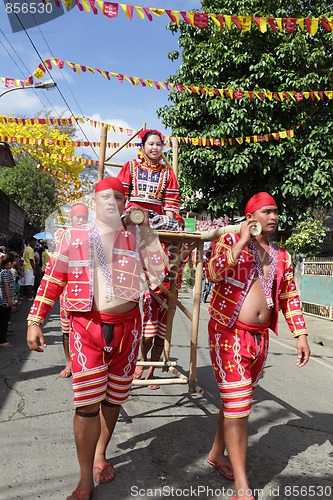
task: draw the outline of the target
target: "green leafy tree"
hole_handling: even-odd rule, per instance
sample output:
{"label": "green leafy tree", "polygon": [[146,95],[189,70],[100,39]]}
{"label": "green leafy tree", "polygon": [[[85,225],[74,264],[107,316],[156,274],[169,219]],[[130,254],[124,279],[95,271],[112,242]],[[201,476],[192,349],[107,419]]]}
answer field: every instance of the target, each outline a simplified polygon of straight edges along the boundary
{"label": "green leafy tree", "polygon": [[36,229],[43,229],[45,220],[55,209],[57,205],[57,184],[56,179],[47,174],[43,171],[36,169],[35,163],[28,157],[22,160],[13,168],[1,168],[0,189],[6,193],[11,199],[25,211],[27,221],[33,225]]}
{"label": "green leafy tree", "polygon": [[297,227],[289,238],[285,241],[283,245],[291,254],[294,260],[303,253],[309,257],[313,257],[319,255],[321,250],[321,246],[328,231],[328,228],[324,226],[324,221],[310,217],[306,220],[299,223]]}
{"label": "green leafy tree", "polygon": [[[266,142],[237,144],[233,146],[201,147],[183,144],[179,147],[180,183],[183,200],[193,200],[193,193],[199,193],[198,208],[205,208],[214,216],[226,213],[232,216],[239,209],[241,198],[250,190],[257,188],[269,190],[275,197],[281,210],[281,221],[285,227],[292,227],[305,216],[306,210],[329,209],[333,204],[333,101],[312,99],[282,101],[244,97],[240,99],[195,94],[185,91],[171,91],[169,98],[171,104],[157,111],[164,124],[172,129],[173,135],[191,137],[232,138],[295,129],[295,138]],[[332,34],[320,29],[314,36],[297,28],[294,33],[274,31],[268,26],[266,33],[261,33],[253,23],[251,31],[243,32],[235,27],[230,30],[219,28],[210,20],[207,28],[202,29],[181,23],[179,27],[172,22],[169,27],[174,32],[180,31],[181,67],[175,75],[169,77],[170,82],[224,89],[266,91],[315,91],[332,89],[333,67]],[[332,3],[327,1],[267,0],[228,0],[224,1],[202,0],[202,11],[209,13],[271,17],[332,17]],[[180,53],[169,53],[170,59],[177,59]]]}

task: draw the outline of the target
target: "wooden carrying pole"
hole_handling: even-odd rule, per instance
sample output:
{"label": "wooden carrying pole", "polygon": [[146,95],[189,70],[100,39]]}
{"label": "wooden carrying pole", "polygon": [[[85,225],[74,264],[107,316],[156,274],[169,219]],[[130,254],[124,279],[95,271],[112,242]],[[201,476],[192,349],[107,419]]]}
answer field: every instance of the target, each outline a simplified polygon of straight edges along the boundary
{"label": "wooden carrying pole", "polygon": [[103,179],[104,175],[104,169],[106,152],[107,134],[107,127],[103,126],[101,130],[100,143],[99,161],[98,168],[98,178],[97,180],[98,182]]}

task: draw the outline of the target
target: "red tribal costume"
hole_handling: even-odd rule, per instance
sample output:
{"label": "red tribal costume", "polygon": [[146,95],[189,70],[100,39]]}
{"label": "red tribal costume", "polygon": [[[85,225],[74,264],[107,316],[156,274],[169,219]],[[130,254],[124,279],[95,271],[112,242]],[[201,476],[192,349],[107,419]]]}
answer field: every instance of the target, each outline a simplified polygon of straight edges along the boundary
{"label": "red tribal costume", "polygon": [[[60,242],[48,265],[27,320],[43,322],[59,296],[67,285],[66,311],[70,313],[70,346],[75,406],[87,405],[105,399],[111,403],[120,404],[127,399],[132,381],[140,338],[141,326],[141,317],[138,306],[128,313],[116,315],[103,314],[92,310],[94,290],[94,244],[91,226],[78,226],[64,231]],[[112,268],[113,293],[117,298],[138,304],[140,292],[140,281],[146,268],[151,275],[163,280],[167,266],[167,259],[157,240],[148,246],[140,237],[140,229],[135,225],[133,233],[123,228],[118,230],[114,240]],[[108,326],[113,325],[111,339],[109,343],[102,333],[104,325]]]}
{"label": "red tribal costume", "polygon": [[241,323],[237,318],[247,293],[252,283],[255,273],[254,259],[251,249],[245,247],[238,260],[234,261],[232,254],[232,249],[240,237],[233,234],[227,234],[220,237],[215,247],[214,252],[207,266],[207,278],[215,284],[209,309],[211,318],[209,324],[210,350],[214,371],[220,390],[221,398],[224,403],[224,416],[231,418],[243,417],[250,414],[252,401],[252,393],[262,372],[268,349],[268,327],[278,334],[278,304],[282,310],[290,330],[294,337],[307,334],[305,323],[300,307],[300,300],[293,277],[291,258],[286,250],[274,244],[277,260],[276,274],[272,293],[274,305],[269,325],[254,325]]}
{"label": "red tribal costume", "polygon": [[139,205],[149,210],[152,210],[160,214],[167,211],[178,213],[180,206],[180,200],[178,184],[173,170],[162,164],[153,165],[144,160],[140,164],[137,160],[133,160],[126,163],[122,168],[117,177],[123,184],[127,201],[127,208],[132,205]]}

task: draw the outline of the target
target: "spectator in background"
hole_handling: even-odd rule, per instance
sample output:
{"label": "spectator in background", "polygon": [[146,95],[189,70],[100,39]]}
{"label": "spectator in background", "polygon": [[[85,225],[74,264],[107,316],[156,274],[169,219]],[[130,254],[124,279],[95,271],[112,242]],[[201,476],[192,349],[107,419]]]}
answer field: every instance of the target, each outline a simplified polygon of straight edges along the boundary
{"label": "spectator in background", "polygon": [[24,286],[22,286],[24,289],[25,295],[28,300],[33,300],[33,291],[35,279],[36,269],[35,257],[34,252],[37,242],[36,238],[32,237],[29,241],[28,244],[24,250],[23,255],[23,260],[24,282]]}
{"label": "spectator in background", "polygon": [[0,267],[0,348],[11,348],[12,346],[7,340],[8,326],[12,310],[15,306],[14,298],[15,294],[15,282],[11,270],[15,263],[16,257],[10,253],[6,253],[3,258]]}

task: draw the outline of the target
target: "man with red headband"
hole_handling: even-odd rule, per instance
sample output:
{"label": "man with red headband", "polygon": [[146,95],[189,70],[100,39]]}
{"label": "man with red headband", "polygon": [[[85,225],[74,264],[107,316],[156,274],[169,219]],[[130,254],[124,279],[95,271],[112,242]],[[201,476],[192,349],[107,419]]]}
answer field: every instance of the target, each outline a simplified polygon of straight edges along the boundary
{"label": "man with red headband", "polygon": [[[69,349],[70,318],[66,308],[67,286],[61,295],[59,299],[60,307],[60,318],[63,341],[63,345],[66,363],[65,368],[60,372],[59,376],[62,378],[69,378],[71,375],[71,365]],[[71,223],[72,227],[84,225],[88,223],[88,217],[89,213],[88,208],[85,204],[81,203],[75,203],[71,208],[70,213]]]}
{"label": "man with red headband", "polygon": [[[280,306],[292,334],[297,340],[297,367],[304,367],[310,356],[305,322],[300,307],[300,301],[294,281],[291,259],[286,250],[272,243],[270,238],[278,227],[278,209],[274,199],[268,192],[259,192],[250,197],[245,205],[244,212],[246,220],[242,223],[239,235],[227,234],[220,237],[207,266],[207,278],[215,284],[209,309],[210,319],[208,327],[211,359],[220,392],[222,406],[219,415],[215,438],[207,461],[228,479],[235,480],[236,496],[231,500],[253,500],[246,472],[246,459],[248,443],[248,418],[251,412],[253,392],[262,373],[267,354],[269,342],[269,328],[278,334],[278,307]],[[251,236],[251,230],[258,222],[262,225],[262,232],[256,237]],[[230,463],[225,455],[227,449]]]}
{"label": "man with red headband", "polygon": [[162,281],[167,268],[167,260],[157,237],[148,224],[148,212],[140,226],[123,227],[120,217],[124,209],[125,199],[123,184],[116,178],[106,178],[96,184],[95,193],[96,220],[86,226],[75,226],[65,231],[48,267],[28,317],[27,343],[31,350],[42,352],[47,345],[40,326],[67,284],[66,310],[70,313],[70,350],[75,412],[74,419],[74,432],[80,469],[80,478],[76,489],[66,500],[90,500],[95,481],[99,483],[111,481],[116,472],[106,458],[106,450],[118,418],[120,407],[128,398],[132,382],[139,347],[141,328],[141,316],[138,303],[141,290],[141,281],[146,274]]}

